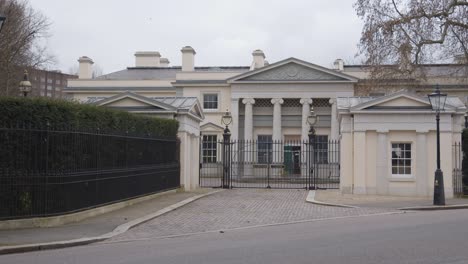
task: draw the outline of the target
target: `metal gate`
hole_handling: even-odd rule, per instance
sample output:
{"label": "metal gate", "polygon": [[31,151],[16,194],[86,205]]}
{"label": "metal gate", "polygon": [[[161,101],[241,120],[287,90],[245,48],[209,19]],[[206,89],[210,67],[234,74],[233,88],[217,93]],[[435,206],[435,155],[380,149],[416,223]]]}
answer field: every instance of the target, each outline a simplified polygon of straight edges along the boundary
{"label": "metal gate", "polygon": [[200,148],[200,187],[240,188],[317,189],[338,189],[340,180],[340,142],[318,136],[314,141],[274,141],[269,138],[260,138],[256,140],[202,141]]}

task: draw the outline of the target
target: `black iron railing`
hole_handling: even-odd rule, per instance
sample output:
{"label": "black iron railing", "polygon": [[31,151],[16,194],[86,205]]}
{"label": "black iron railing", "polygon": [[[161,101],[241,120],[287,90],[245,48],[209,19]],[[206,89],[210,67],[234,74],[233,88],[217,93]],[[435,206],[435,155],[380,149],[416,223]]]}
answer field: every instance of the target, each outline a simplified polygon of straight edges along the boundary
{"label": "black iron railing", "polygon": [[204,187],[255,188],[285,188],[326,189],[339,189],[340,175],[340,141],[318,139],[314,142],[304,141],[243,140],[219,141],[216,148],[217,159],[210,162],[204,162],[201,158],[200,169],[200,185]]}
{"label": "black iron railing", "polygon": [[463,183],[463,177],[462,164],[464,156],[463,154],[462,147],[461,143],[455,143],[452,145],[453,155],[453,171],[452,176],[454,195],[457,196],[461,196],[468,191],[468,188],[465,187]]}
{"label": "black iron railing", "polygon": [[79,211],[179,187],[180,183],[180,170],[178,154],[179,145],[176,138],[164,138],[125,132],[105,131],[95,128],[82,128],[44,125],[39,127],[21,124],[0,125],[0,219],[10,219],[57,215]]}

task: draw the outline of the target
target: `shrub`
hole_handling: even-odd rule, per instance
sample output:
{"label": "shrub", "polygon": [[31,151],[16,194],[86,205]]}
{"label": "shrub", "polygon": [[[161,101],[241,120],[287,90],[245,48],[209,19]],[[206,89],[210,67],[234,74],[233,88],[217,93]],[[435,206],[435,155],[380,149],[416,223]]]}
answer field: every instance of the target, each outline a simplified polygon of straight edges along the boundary
{"label": "shrub", "polygon": [[4,97],[0,99],[0,124],[23,125],[29,127],[41,127],[48,123],[51,128],[98,129],[102,131],[126,132],[134,134],[169,137],[175,138],[178,127],[178,122],[174,120],[142,116],[122,111],[91,105],[86,105],[63,100],[57,100],[45,98],[16,98]]}

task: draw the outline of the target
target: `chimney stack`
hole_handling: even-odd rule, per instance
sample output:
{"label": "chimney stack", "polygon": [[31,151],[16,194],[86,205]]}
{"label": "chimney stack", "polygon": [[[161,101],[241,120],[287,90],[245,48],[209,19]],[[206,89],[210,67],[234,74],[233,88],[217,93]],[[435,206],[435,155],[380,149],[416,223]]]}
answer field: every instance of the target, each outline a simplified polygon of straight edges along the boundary
{"label": "chimney stack", "polygon": [[257,69],[265,66],[265,55],[262,50],[258,49],[256,50],[254,50],[252,54],[253,56],[253,62],[251,66],[251,70]]}
{"label": "chimney stack", "polygon": [[194,71],[194,58],[196,53],[194,49],[193,48],[189,46],[186,46],[181,49],[182,55],[182,71]]}
{"label": "chimney stack", "polygon": [[344,61],[341,59],[336,59],[334,62],[334,69],[338,71],[344,71]]}
{"label": "chimney stack", "polygon": [[160,67],[160,60],[161,56],[159,52],[149,51],[140,51],[135,53],[135,67]]}
{"label": "chimney stack", "polygon": [[92,79],[92,75],[93,71],[92,66],[94,63],[92,59],[86,56],[83,56],[78,59],[79,65],[79,74],[78,72],[79,79]]}
{"label": "chimney stack", "polygon": [[165,68],[169,67],[169,65],[170,61],[166,58],[161,58],[160,61],[160,66],[163,67],[167,67]]}

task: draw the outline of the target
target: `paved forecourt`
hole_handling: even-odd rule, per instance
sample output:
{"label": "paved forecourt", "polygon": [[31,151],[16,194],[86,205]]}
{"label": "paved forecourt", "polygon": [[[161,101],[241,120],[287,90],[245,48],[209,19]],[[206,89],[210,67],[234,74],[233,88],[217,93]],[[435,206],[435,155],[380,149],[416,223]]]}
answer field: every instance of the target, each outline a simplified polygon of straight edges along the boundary
{"label": "paved forecourt", "polygon": [[342,208],[317,205],[306,202],[308,191],[302,190],[237,189],[220,192],[196,201],[181,208],[150,221],[126,232],[107,241],[119,241],[155,238],[160,237],[229,229],[252,226],[273,224],[339,217],[356,216],[393,212],[393,209],[367,208]]}

